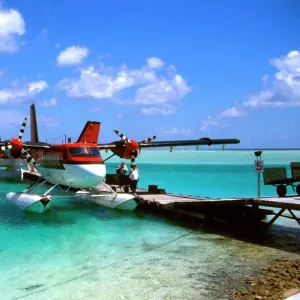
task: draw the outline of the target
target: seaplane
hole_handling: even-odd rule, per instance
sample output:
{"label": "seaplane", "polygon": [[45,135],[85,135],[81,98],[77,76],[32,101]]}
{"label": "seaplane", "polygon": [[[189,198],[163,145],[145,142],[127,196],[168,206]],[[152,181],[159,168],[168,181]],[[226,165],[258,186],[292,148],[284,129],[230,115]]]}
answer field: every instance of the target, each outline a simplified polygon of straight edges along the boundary
{"label": "seaplane", "polygon": [[[125,210],[134,210],[138,205],[141,199],[139,196],[126,193],[118,193],[105,183],[106,170],[105,161],[101,155],[100,150],[110,150],[114,153],[110,158],[114,155],[124,159],[130,159],[132,164],[137,157],[141,148],[152,147],[169,147],[189,145],[205,145],[228,144],[236,144],[240,142],[238,139],[214,139],[204,138],[197,140],[151,142],[157,136],[153,136],[140,142],[128,138],[119,131],[115,130],[116,134],[121,138],[121,141],[117,141],[107,144],[98,144],[98,140],[101,124],[99,121],[87,121],[77,141],[58,144],[52,144],[37,142],[22,143],[22,135],[7,142],[0,142],[0,150],[8,154],[13,153],[15,158],[25,159],[27,164],[40,175],[39,179],[22,192],[7,192],[6,199],[23,210],[31,212],[42,213],[48,210],[52,207],[52,199],[57,195],[49,195],[58,187],[63,193],[70,192],[74,194],[73,197],[79,197],[107,207]],[[20,131],[23,135],[26,124],[26,117]],[[43,188],[49,186],[51,187],[41,193],[37,192]],[[36,126],[36,122],[31,122],[31,126]],[[37,127],[32,129],[37,132]]]}
{"label": "seaplane", "polygon": [[[12,139],[0,148],[3,151],[12,151],[22,159],[22,155],[26,157],[26,161],[41,177],[22,192],[11,192],[7,193],[6,198],[11,202],[23,210],[31,212],[42,213],[50,209],[53,203],[52,198],[56,197],[49,194],[56,188],[59,188],[64,193],[69,191],[74,193],[73,197],[78,197],[89,200],[98,204],[113,208],[128,210],[133,210],[137,207],[139,200],[136,195],[126,194],[118,194],[109,186],[105,184],[104,179],[106,175],[106,167],[99,150],[97,146],[97,142],[100,129],[100,122],[92,121],[88,121],[77,141],[73,143],[58,144],[36,143],[23,144],[22,139]],[[43,193],[36,192],[46,186],[50,184],[50,187]],[[29,152],[35,152],[36,160]],[[27,123],[24,121],[21,128]]]}

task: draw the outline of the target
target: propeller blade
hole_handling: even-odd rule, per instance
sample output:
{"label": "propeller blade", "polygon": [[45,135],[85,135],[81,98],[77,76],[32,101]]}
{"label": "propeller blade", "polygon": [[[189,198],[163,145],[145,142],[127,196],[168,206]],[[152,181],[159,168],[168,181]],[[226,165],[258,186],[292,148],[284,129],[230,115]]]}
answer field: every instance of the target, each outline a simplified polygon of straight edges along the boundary
{"label": "propeller blade", "polygon": [[18,139],[21,140],[26,126],[27,118],[25,118],[21,126],[21,127]]}
{"label": "propeller blade", "polygon": [[[144,141],[139,142],[139,146],[141,144],[146,144],[151,141],[155,139],[156,137],[157,136],[153,136],[151,137],[150,137],[146,139],[142,140]],[[139,151],[141,154],[141,149],[143,148],[139,147]]]}
{"label": "propeller blade", "polygon": [[136,152],[137,151],[132,151],[130,154],[131,164],[130,168],[131,166],[131,170],[130,171],[134,170],[133,169],[133,165],[135,162],[136,154],[135,156]]}
{"label": "propeller blade", "polygon": [[27,163],[33,165],[33,166],[37,166],[37,163],[27,151],[23,148],[22,147],[21,152],[26,155],[26,159]]}
{"label": "propeller blade", "polygon": [[114,130],[114,131],[121,139],[125,140],[125,142],[131,143],[131,141],[123,134],[117,130]]}
{"label": "propeller blade", "polygon": [[14,147],[10,144],[6,144],[8,145],[1,146],[1,150],[3,151],[12,149]]}
{"label": "propeller blade", "polygon": [[147,143],[157,138],[155,137],[157,136],[153,136],[151,137],[150,137],[144,140],[139,143],[140,145],[142,143],[143,144]]}

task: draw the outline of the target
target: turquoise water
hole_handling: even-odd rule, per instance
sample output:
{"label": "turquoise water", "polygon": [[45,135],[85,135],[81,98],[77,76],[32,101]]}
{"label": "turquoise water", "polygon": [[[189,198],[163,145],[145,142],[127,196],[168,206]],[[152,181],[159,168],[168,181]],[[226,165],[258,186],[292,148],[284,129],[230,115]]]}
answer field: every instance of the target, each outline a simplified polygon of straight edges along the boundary
{"label": "turquoise water", "polygon": [[[164,151],[143,151],[136,161],[140,172],[140,176],[139,187],[147,188],[149,184],[158,184],[160,188],[165,188],[167,192],[176,193],[188,194],[196,196],[221,197],[257,197],[257,173],[254,172],[254,163],[255,157],[253,151],[217,151],[176,151],[172,152]],[[295,161],[300,161],[300,151],[264,151],[262,158],[266,167],[282,166],[287,167],[287,173],[291,177],[289,163]],[[261,195],[266,196],[276,196],[276,189],[272,186],[263,186],[263,178],[261,175]],[[115,168],[121,160],[115,157],[107,161],[107,173],[115,172]],[[288,192],[293,193],[292,188],[288,187]],[[110,156],[104,152],[103,157]]]}
{"label": "turquoise water", "polygon": [[[24,213],[6,201],[4,196],[7,191],[22,191],[29,183],[9,180],[0,177],[1,200],[0,205],[0,294],[2,300],[21,299],[77,300],[82,299],[227,299],[224,290],[238,287],[245,284],[245,280],[256,272],[274,258],[299,258],[299,225],[293,220],[278,220],[261,240],[255,243],[223,225],[204,223],[192,223],[143,212],[122,212],[102,207],[79,200],[65,198],[57,199],[52,210],[42,215]],[[257,177],[253,165],[254,156],[252,151],[175,151],[171,153],[166,151],[144,151],[136,161],[140,171],[139,187],[147,188],[148,184],[156,184],[170,192],[213,197],[256,196]],[[264,151],[265,166],[289,166],[290,161],[300,161],[300,151]],[[107,165],[108,172],[113,172],[121,159],[113,158]],[[275,188],[262,186],[262,195],[275,195]]]}

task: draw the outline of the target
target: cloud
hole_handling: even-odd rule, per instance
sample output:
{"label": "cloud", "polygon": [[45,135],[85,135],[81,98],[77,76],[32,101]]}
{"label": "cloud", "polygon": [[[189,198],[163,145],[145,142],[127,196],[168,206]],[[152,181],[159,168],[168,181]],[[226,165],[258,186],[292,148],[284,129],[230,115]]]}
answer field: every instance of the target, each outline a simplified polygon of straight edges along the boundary
{"label": "cloud", "polygon": [[48,101],[44,101],[43,104],[44,107],[55,106],[57,105],[57,100],[54,98],[53,98]]}
{"label": "cloud", "polygon": [[87,57],[89,53],[89,50],[85,47],[75,46],[71,46],[65,49],[66,50],[61,51],[57,58],[57,60],[56,62],[58,66],[62,66],[77,65],[82,63],[83,59]]}
{"label": "cloud", "polygon": [[[0,123],[0,128],[7,128],[7,126],[15,126],[13,127],[19,126],[21,129],[21,125],[23,121],[26,116],[26,114],[22,112],[16,110],[12,110],[0,109],[0,116],[1,114]],[[17,136],[19,132],[18,130],[15,134],[15,136]]]}
{"label": "cloud", "polygon": [[38,122],[43,124],[47,124],[55,122],[53,121],[55,120],[51,117],[48,117],[41,115],[38,117]]}
{"label": "cloud", "polygon": [[[39,126],[39,127],[48,129],[49,128],[61,128],[65,126],[64,124],[66,124],[66,120],[64,119],[58,119],[51,117],[43,115],[38,115],[37,118],[37,122]],[[56,133],[55,130],[54,133]],[[50,135],[49,138],[51,138]]]}
{"label": "cloud", "polygon": [[0,9],[0,52],[15,52],[19,49],[20,43],[19,39],[25,32],[25,23],[23,18],[19,12],[13,9]]}
{"label": "cloud", "polygon": [[244,116],[246,114],[243,111],[239,110],[235,107],[231,107],[233,108],[226,109],[222,112],[221,112],[220,116],[223,117],[228,117],[232,118]]}
{"label": "cloud", "polygon": [[147,64],[150,69],[161,69],[159,68],[163,67],[164,63],[162,60],[156,57],[151,57],[147,59]]}
{"label": "cloud", "polygon": [[121,90],[133,86],[136,82],[138,76],[143,74],[134,74],[133,75],[134,71],[128,72],[126,70],[122,70],[114,76],[107,74],[98,72],[92,67],[88,67],[90,68],[81,70],[79,79],[65,79],[61,81],[58,85],[59,88],[65,91],[67,96],[77,98],[91,97],[97,99],[107,99],[111,98],[117,94]]}
{"label": "cloud", "polygon": [[257,94],[250,96],[248,100],[244,102],[244,106],[252,108],[263,107],[295,107],[300,106],[300,51],[290,51],[287,55],[276,58],[271,59],[270,62],[277,70],[274,76],[274,79],[270,87],[261,91]]}
{"label": "cloud", "polygon": [[267,74],[265,74],[262,79],[263,82],[266,86],[267,84],[269,79],[269,75]]}
{"label": "cloud", "polygon": [[270,64],[277,69],[271,81],[269,75],[264,75],[263,80],[264,88],[259,92],[250,96],[243,102],[237,105],[225,110],[214,117],[209,117],[202,121],[202,126],[200,130],[206,131],[213,126],[221,126],[222,124],[221,120],[226,117],[241,117],[246,115],[246,111],[253,109],[263,108],[267,107],[272,108],[297,107],[300,106],[300,52],[295,50],[296,51],[291,51],[286,55],[276,58],[270,59]]}
{"label": "cloud", "polygon": [[[79,79],[63,79],[58,84],[58,88],[64,91],[68,97],[81,98],[86,98],[90,97],[96,99],[112,99],[120,104],[152,106],[148,108],[142,108],[141,112],[145,114],[169,114],[175,112],[174,102],[179,103],[191,90],[191,89],[181,75],[177,73],[176,68],[172,66],[172,73],[169,72],[169,65],[161,73],[165,70],[165,75],[160,75],[156,74],[157,68],[162,68],[165,64],[158,58],[147,58],[145,65],[138,69],[129,69],[125,64],[118,68],[106,67],[102,62],[97,70],[94,66],[81,69]],[[131,96],[127,96],[125,100],[119,100],[120,94],[124,90],[128,90],[127,94],[131,94]],[[173,102],[173,106],[169,105]]]}
{"label": "cloud", "polygon": [[215,116],[214,117],[210,116],[203,120],[200,129],[200,131],[205,132],[210,131],[208,130],[212,127],[225,127],[229,126],[222,123],[222,119],[229,118],[235,118],[242,117],[246,115],[246,112],[241,109],[234,106],[233,107],[223,110],[222,112]]}
{"label": "cloud", "polygon": [[136,93],[135,102],[136,104],[149,105],[157,104],[161,104],[169,102],[178,101],[184,97],[191,89],[187,85],[183,78],[177,74],[170,80],[166,79],[162,79],[138,89]]}
{"label": "cloud", "polygon": [[141,109],[141,113],[143,114],[150,115],[156,114],[169,115],[175,113],[176,109],[174,106],[170,105],[162,105],[158,107],[145,107]]}
{"label": "cloud", "polygon": [[194,132],[195,131],[189,128],[178,128],[177,127],[170,129],[166,129],[162,128],[160,129],[160,133],[163,135],[180,136],[187,136]]}
{"label": "cloud", "polygon": [[99,112],[103,110],[99,107],[96,107],[91,111],[95,112]]}
{"label": "cloud", "polygon": [[204,121],[203,119],[202,124],[200,128],[200,131],[205,132],[207,132],[208,131],[210,127],[217,126],[219,126],[220,122],[219,123],[220,117],[221,116],[218,116],[214,118],[210,116],[208,116]]}
{"label": "cloud", "polygon": [[16,81],[11,84],[11,88],[8,88],[0,90],[0,105],[3,105],[15,103],[19,103],[32,97],[36,95],[42,91],[48,88],[48,85],[46,81],[40,81],[30,82],[26,84],[24,84],[18,81]]}
{"label": "cloud", "polygon": [[118,113],[116,116],[117,119],[121,119],[125,117],[127,115],[123,113]]}
{"label": "cloud", "polygon": [[49,30],[45,28],[37,35],[36,39],[39,40],[43,40],[47,38],[49,31]]}

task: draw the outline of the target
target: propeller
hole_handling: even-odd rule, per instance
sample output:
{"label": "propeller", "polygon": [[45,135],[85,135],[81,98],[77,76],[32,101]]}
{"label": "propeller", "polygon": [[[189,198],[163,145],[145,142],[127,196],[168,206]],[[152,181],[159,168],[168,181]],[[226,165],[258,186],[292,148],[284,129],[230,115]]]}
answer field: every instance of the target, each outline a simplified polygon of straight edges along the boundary
{"label": "propeller", "polygon": [[9,142],[5,142],[5,144],[0,147],[1,151],[4,151],[11,150],[11,151],[10,155],[14,158],[19,158],[21,155],[21,150],[23,146],[22,138],[25,130],[27,119],[28,118],[25,118],[21,126],[18,138],[12,138]]}
{"label": "propeller", "polygon": [[25,118],[21,126],[18,138],[12,138],[10,142],[6,142],[5,145],[4,145],[0,147],[2,151],[11,150],[11,156],[15,158],[22,158],[21,153],[25,155],[27,163],[34,166],[35,168],[37,165],[37,163],[33,158],[28,152],[25,147],[25,146],[22,141],[22,139],[25,129],[27,121],[27,118]]}
{"label": "propeller", "polygon": [[[123,140],[125,144],[124,145],[125,148],[124,153],[124,157],[126,158],[130,158],[131,162],[131,172],[133,168],[134,167],[132,167],[135,162],[136,157],[137,157],[140,150],[140,144],[145,144],[151,141],[156,138],[156,136],[152,136],[140,142],[137,142],[133,140],[128,139],[128,137],[124,135],[124,134],[117,130],[114,130],[115,133]],[[114,154],[107,158],[106,160],[117,154],[115,152]]]}

